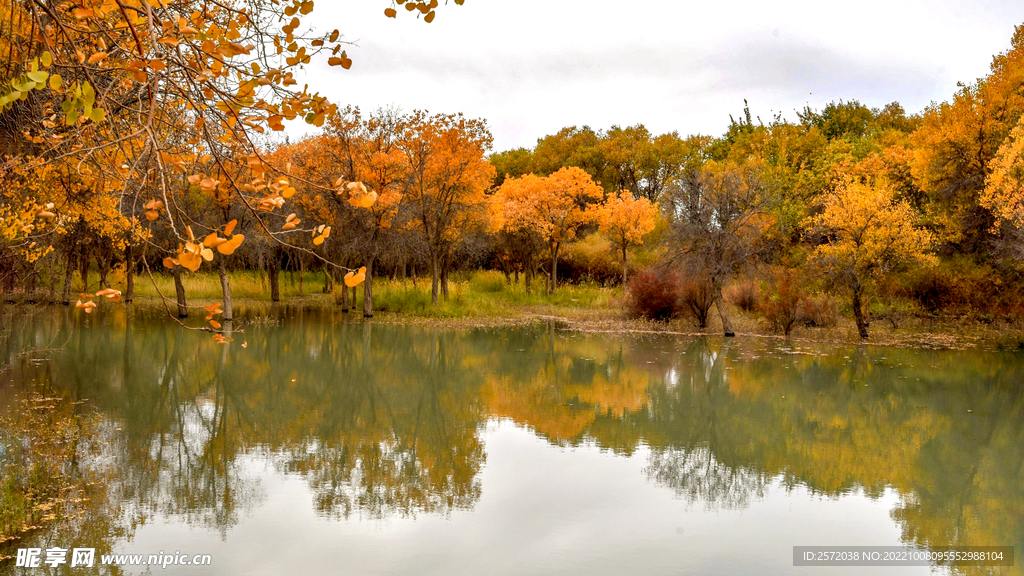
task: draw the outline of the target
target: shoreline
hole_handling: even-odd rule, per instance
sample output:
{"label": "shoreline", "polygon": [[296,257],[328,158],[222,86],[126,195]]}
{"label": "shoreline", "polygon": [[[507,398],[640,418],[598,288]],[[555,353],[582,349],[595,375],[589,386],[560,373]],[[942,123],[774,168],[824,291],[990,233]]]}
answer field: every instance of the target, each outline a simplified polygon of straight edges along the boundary
{"label": "shoreline", "polygon": [[[650,334],[687,337],[726,338],[717,330],[718,318],[714,316],[706,330],[697,329],[689,319],[675,319],[665,322],[628,318],[623,311],[607,308],[577,308],[553,305],[512,305],[507,307],[508,314],[465,315],[446,317],[430,316],[382,310],[370,318],[363,318],[359,311],[343,313],[331,295],[311,294],[274,303],[259,299],[235,298],[235,306],[240,317],[272,313],[276,315],[291,311],[345,314],[349,322],[462,330],[522,327],[544,322],[554,322],[558,329],[585,334]],[[949,315],[932,318],[908,317],[897,329],[887,325],[880,319],[874,320],[871,337],[866,340],[858,338],[853,320],[843,317],[832,327],[795,327],[790,337],[773,332],[755,315],[734,308],[731,312],[736,326],[736,339],[752,338],[804,343],[877,346],[940,350],[990,349],[1004,351],[1024,351],[1024,328],[1019,321],[998,320],[987,322]],[[163,315],[165,311],[157,296],[137,296],[129,305],[105,303],[96,310],[100,314],[115,306],[125,310],[128,305],[133,309]],[[66,307],[70,312],[76,309],[51,300],[33,302],[13,300],[7,294],[0,302],[0,309]],[[203,298],[191,299],[188,308],[197,312],[186,318],[185,322],[201,317],[202,306],[217,300]]]}

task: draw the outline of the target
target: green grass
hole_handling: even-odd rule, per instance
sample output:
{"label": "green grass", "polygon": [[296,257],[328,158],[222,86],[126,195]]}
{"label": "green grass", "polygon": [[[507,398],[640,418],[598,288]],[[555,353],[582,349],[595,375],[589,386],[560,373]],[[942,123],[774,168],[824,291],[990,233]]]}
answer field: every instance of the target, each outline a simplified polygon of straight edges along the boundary
{"label": "green grass", "polygon": [[[592,283],[562,285],[555,294],[546,295],[542,281],[535,282],[528,294],[523,282],[510,285],[501,273],[494,271],[478,271],[466,273],[454,273],[449,280],[449,297],[446,302],[442,297],[436,306],[431,303],[431,278],[420,278],[414,285],[411,279],[393,281],[376,277],[374,284],[374,310],[428,318],[508,317],[525,307],[542,307],[606,309],[616,306],[615,300],[622,289],[608,288]],[[335,295],[323,294],[324,274],[320,273],[305,273],[300,291],[298,274],[281,273],[279,285],[282,301],[302,299],[306,303],[314,305],[335,305]],[[233,298],[270,301],[269,285],[264,285],[258,273],[246,271],[229,273]],[[218,276],[213,271],[182,276],[188,300],[220,300],[221,292]],[[136,281],[136,295],[143,297],[156,297],[157,293],[150,279],[143,275]],[[157,286],[165,297],[174,298],[173,278],[165,274],[155,275]],[[362,306],[363,287],[358,286],[358,306]]]}
{"label": "green grass", "polygon": [[[321,295],[324,284],[324,276],[322,272],[314,273],[308,272],[303,274],[302,291],[299,287],[299,274],[284,272],[279,276],[279,286],[282,300],[311,295]],[[229,273],[230,285],[233,298],[258,299],[270,300],[269,282],[265,285],[257,271],[236,271]],[[182,277],[187,299],[219,299],[223,296],[217,272],[185,273]],[[173,298],[175,293],[173,277],[168,274],[158,274],[154,270],[154,277],[158,288],[165,297]],[[140,296],[158,296],[153,284],[145,273],[136,277],[136,294]]]}
{"label": "green grass", "polygon": [[388,281],[376,281],[374,285],[374,307],[378,310],[433,318],[479,317],[497,317],[508,316],[516,308],[546,306],[556,307],[598,309],[612,306],[616,291],[612,288],[604,288],[596,284],[586,283],[560,286],[555,294],[546,294],[542,283],[534,283],[532,290],[528,293],[523,282],[510,285],[500,273],[493,271],[483,271],[456,275],[449,279],[449,297],[447,301],[440,300],[436,306],[431,303],[430,284],[429,279],[420,280],[415,287],[410,280],[392,282]]}

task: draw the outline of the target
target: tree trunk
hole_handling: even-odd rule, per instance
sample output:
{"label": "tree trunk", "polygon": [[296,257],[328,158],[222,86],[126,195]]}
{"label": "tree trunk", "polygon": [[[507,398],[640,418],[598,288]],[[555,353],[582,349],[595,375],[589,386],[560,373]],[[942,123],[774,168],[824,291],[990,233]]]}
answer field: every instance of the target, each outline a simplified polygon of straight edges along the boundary
{"label": "tree trunk", "polygon": [[62,302],[65,306],[70,304],[70,297],[74,268],[74,251],[69,251],[67,255],[67,260],[65,272],[65,276],[62,294]]}
{"label": "tree trunk", "polygon": [[554,243],[551,247],[551,272],[548,281],[549,294],[553,294],[557,288],[557,264],[559,248],[560,248],[560,243]]}
{"label": "tree trunk", "polygon": [[627,245],[624,243],[622,247],[623,276],[623,286],[625,289],[627,282]]}
{"label": "tree trunk", "polygon": [[232,299],[229,281],[226,268],[225,258],[222,256],[218,258],[219,265],[218,274],[222,288],[223,298],[223,310],[222,319],[230,322],[233,318],[233,312]]}
{"label": "tree trunk", "polygon": [[258,254],[257,267],[259,272],[261,283],[261,289],[267,289],[267,280],[265,272],[265,256],[262,251]]}
{"label": "tree trunk", "polygon": [[342,312],[346,314],[349,310],[349,299],[348,294],[349,294],[347,285],[344,284],[344,281],[343,281],[340,289],[341,295],[340,303],[342,307]]}
{"label": "tree trunk", "polygon": [[325,294],[329,294],[333,292],[333,280],[330,268],[325,264],[323,269],[324,271],[324,286],[322,292]]}
{"label": "tree trunk", "polygon": [[270,286],[271,298],[272,302],[279,302],[280,300],[279,278],[280,268],[280,260],[275,252],[268,257],[267,265],[268,273],[268,278]]}
{"label": "tree trunk", "polygon": [[99,288],[110,288],[107,278],[111,265],[111,256],[104,251],[104,256],[98,257],[98,261],[100,278]]}
{"label": "tree trunk", "polygon": [[83,285],[82,292],[87,294],[89,285],[88,280],[88,274],[89,262],[88,255],[84,247],[82,248],[79,257],[79,261],[80,273]]}
{"label": "tree trunk", "polygon": [[442,264],[441,279],[441,290],[443,298],[447,303],[449,297],[448,269],[447,262]]}
{"label": "tree trunk", "polygon": [[56,301],[55,295],[56,285],[56,271],[58,260],[55,256],[54,258],[50,259],[50,271],[48,275],[49,282],[48,283],[48,297],[49,303],[55,303]]}
{"label": "tree trunk", "polygon": [[33,266],[29,266],[26,281],[25,291],[28,303],[36,303],[35,294],[37,273]]}
{"label": "tree trunk", "polygon": [[123,300],[126,304],[132,302],[134,294],[134,267],[133,248],[130,243],[126,245],[125,256],[126,286]]}
{"label": "tree trunk", "polygon": [[724,336],[727,337],[734,337],[735,335],[732,323],[725,306],[724,300],[722,296],[722,291],[721,286],[717,283],[712,283],[713,294],[714,302],[719,313],[720,319],[722,324]]}
{"label": "tree trunk", "polygon": [[351,307],[354,313],[357,307],[357,286],[353,286],[351,289],[351,296],[352,298]]}
{"label": "tree trunk", "polygon": [[184,318],[188,316],[188,312],[185,291],[181,279],[181,266],[175,266],[173,270],[173,275],[177,301],[178,315],[180,318]]}
{"label": "tree trunk", "polygon": [[303,289],[304,267],[304,261],[300,258],[298,259],[299,277],[299,283],[298,281],[300,295],[303,294]]}
{"label": "tree trunk", "polygon": [[868,324],[865,319],[862,307],[861,294],[861,289],[858,283],[853,289],[852,303],[855,320],[858,331],[860,337],[865,339],[869,337],[868,330]]}
{"label": "tree trunk", "polygon": [[436,255],[432,255],[432,289],[431,293],[432,299],[432,304],[436,305],[438,303],[440,276],[439,263]]}
{"label": "tree trunk", "polygon": [[372,318],[373,314],[373,293],[372,289],[373,281],[373,276],[374,258],[369,258],[366,267],[364,287],[363,314],[364,318]]}

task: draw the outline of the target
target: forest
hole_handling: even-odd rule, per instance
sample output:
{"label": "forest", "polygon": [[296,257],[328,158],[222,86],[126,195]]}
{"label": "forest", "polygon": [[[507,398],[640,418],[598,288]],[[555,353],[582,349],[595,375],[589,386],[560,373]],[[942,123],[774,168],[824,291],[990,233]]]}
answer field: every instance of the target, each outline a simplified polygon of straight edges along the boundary
{"label": "forest", "polygon": [[[5,59],[0,101],[0,284],[5,300],[73,304],[86,315],[102,305],[136,300],[138,282],[146,282],[173,318],[189,315],[188,278],[217,278],[220,300],[205,307],[208,330],[225,342],[220,321],[233,318],[232,279],[242,272],[258,274],[266,300],[281,301],[281,273],[318,274],[340,307],[374,316],[374,284],[419,277],[434,306],[449,298],[452,275],[494,270],[528,292],[556,294],[565,283],[618,291],[625,314],[654,319],[688,316],[703,330],[713,319],[727,336],[735,333],[732,315],[741,308],[787,336],[795,325],[825,325],[838,311],[853,317],[859,337],[868,338],[872,318],[966,314],[983,321],[1021,316],[1024,235],[1024,26],[1018,26],[1007,50],[993,58],[989,74],[961,86],[949,99],[910,114],[897,102],[875,109],[853,99],[762,120],[746,105],[721,136],[654,134],[641,125],[600,129],[572,126],[540,138],[534,147],[495,152],[487,121],[454,113],[344,107],[345,95],[312,92],[295,77],[315,60],[345,71],[353,65],[339,32],[310,33],[312,0],[255,0],[240,5],[190,1],[155,5],[134,0],[34,3],[0,0],[6,29],[0,40]],[[437,0],[386,9],[388,18],[405,12],[432,22]],[[290,140],[282,131],[293,120],[316,128],[309,136]]]}

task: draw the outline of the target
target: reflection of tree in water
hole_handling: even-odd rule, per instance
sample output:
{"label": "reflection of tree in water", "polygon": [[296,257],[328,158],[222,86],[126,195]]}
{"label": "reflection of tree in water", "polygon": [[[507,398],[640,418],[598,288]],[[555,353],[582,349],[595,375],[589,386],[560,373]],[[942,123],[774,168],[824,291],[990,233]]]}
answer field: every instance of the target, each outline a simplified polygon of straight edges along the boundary
{"label": "reflection of tree in water", "polygon": [[719,506],[728,509],[737,509],[747,507],[752,499],[763,498],[772,479],[756,469],[737,468],[724,465],[717,460],[708,447],[689,450],[662,448],[651,450],[645,472],[650,479],[673,490],[677,496],[684,499],[690,504],[700,503],[709,509]]}
{"label": "reflection of tree in water", "polygon": [[198,359],[193,348],[197,343],[195,336],[180,328],[159,331],[157,338],[144,339],[149,345],[137,350],[131,335],[133,323],[129,315],[124,342],[122,379],[131,405],[119,415],[126,432],[114,453],[120,461],[116,497],[140,505],[145,513],[185,518],[189,525],[211,527],[224,534],[264,498],[258,476],[246,472],[244,426],[239,403],[228,368],[228,349],[222,346],[217,355]]}
{"label": "reflection of tree in water", "polygon": [[[413,340],[402,332],[382,331],[381,337],[371,340],[371,326],[362,327],[362,347],[330,347],[317,357],[323,371],[340,369],[346,374],[345,391],[339,399],[329,395],[329,414],[315,440],[286,448],[285,469],[303,474],[312,489],[318,513],[330,517],[345,517],[360,513],[376,519],[395,514],[405,516],[420,513],[446,514],[455,509],[469,509],[480,499],[481,487],[477,476],[485,456],[477,431],[482,416],[468,387],[475,379],[462,363],[464,344],[455,338],[435,332]],[[381,366],[400,366],[402,370],[380,370]]]}
{"label": "reflection of tree in water", "polygon": [[682,376],[670,387],[664,386],[652,392],[652,410],[648,418],[653,422],[659,422],[668,437],[659,442],[652,437],[646,473],[650,479],[673,490],[677,496],[691,504],[700,503],[709,509],[719,507],[732,509],[747,507],[752,499],[763,498],[773,476],[756,467],[723,463],[715,454],[715,448],[730,440],[730,414],[716,410],[715,406],[729,397],[728,376],[725,365],[730,343],[728,339],[721,350],[713,350],[705,338],[692,340],[675,362],[673,369]]}
{"label": "reflection of tree in water", "polygon": [[[327,517],[445,514],[478,502],[484,453],[478,431],[490,417],[508,418],[559,446],[592,442],[619,455],[650,449],[646,475],[688,501],[712,507],[743,507],[761,496],[773,481],[835,498],[859,490],[873,497],[892,487],[902,496],[893,514],[909,544],[1024,545],[1024,395],[1021,357],[1010,354],[925,351],[767,343],[763,341],[688,340],[564,334],[549,328],[462,332],[341,323],[296,313],[279,327],[247,326],[248,349],[222,347],[147,318],[139,309],[133,320],[112,315],[62,321],[35,315],[13,345],[0,345],[17,381],[30,381],[92,401],[111,424],[122,428],[109,448],[117,474],[108,491],[126,506],[139,506],[144,512],[182,515],[192,523],[227,529],[262,497],[256,474],[247,475],[248,464],[270,458],[281,471],[301,476],[313,492],[317,512]],[[40,366],[19,359],[18,349],[54,339],[54,326],[88,327],[90,338],[72,338],[64,351]]]}

